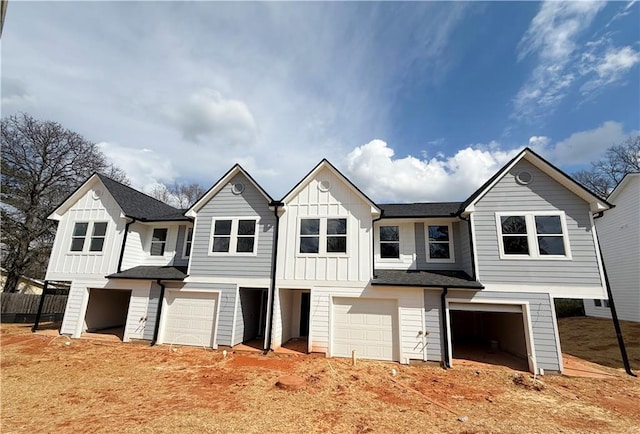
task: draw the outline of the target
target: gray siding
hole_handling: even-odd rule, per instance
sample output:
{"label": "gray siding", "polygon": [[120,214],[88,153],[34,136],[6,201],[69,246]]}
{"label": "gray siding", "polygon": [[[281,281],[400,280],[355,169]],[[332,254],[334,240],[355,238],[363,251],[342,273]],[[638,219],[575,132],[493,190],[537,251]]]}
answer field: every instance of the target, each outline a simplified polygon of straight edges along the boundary
{"label": "gray siding", "polygon": [[[463,264],[465,260],[463,257],[463,248],[462,244],[463,236],[463,231],[459,222],[452,223],[454,256],[455,262],[450,263],[434,262],[427,262],[427,256],[426,227],[429,223],[416,222],[414,227],[415,235],[416,261],[416,268],[420,270],[459,270],[463,269]],[[464,232],[467,232],[465,227]]]}
{"label": "gray siding", "polygon": [[[477,256],[480,278],[483,283],[526,284],[545,284],[557,286],[600,286],[601,284],[591,228],[589,205],[527,161],[523,160],[514,166],[476,205],[474,215]],[[499,252],[495,212],[523,212],[552,211],[561,210],[565,212],[569,241],[573,260],[544,260],[500,259]],[[533,176],[533,181],[527,186],[516,184],[515,175],[521,170],[528,170]]]}
{"label": "gray siding", "polygon": [[157,310],[160,294],[160,286],[155,282],[151,284],[149,296],[149,301],[148,303],[146,316],[147,320],[145,326],[143,334],[143,339],[148,340],[152,340],[153,338],[154,331],[157,318]]}
{"label": "gray siding", "polygon": [[188,259],[183,259],[183,255],[185,239],[186,235],[186,226],[182,225],[183,226],[179,226],[176,244],[176,248],[175,255],[173,261],[173,265],[180,266],[188,266]]}
{"label": "gray siding", "polygon": [[[475,293],[467,291],[449,291],[447,298],[456,298],[474,300],[498,300],[502,299],[515,300],[529,303],[529,311],[532,327],[537,366],[547,371],[561,371],[559,353],[560,349],[556,346],[555,332],[557,324],[550,305],[551,301],[549,294],[505,292],[481,292]],[[440,291],[424,290],[425,308],[425,327],[429,334],[427,338],[428,345],[427,350],[428,361],[439,361],[443,359],[443,333],[441,333],[440,300]]]}
{"label": "gray siding", "polygon": [[428,333],[427,338],[427,361],[443,361],[443,335],[442,331],[441,304],[441,291],[428,290],[424,290],[425,320],[425,331]]}
{"label": "gray siding", "polygon": [[217,320],[217,345],[232,346],[232,336],[234,312],[237,294],[237,286],[234,284],[208,283],[187,283],[182,290],[187,291],[196,289],[200,290],[204,289],[214,291],[220,291],[220,296],[218,301],[219,305],[219,316]]}
{"label": "gray siding", "polygon": [[460,268],[464,271],[470,276],[473,276],[473,266],[472,259],[471,240],[469,234],[469,223],[465,221],[461,221],[456,225],[458,225],[459,241],[460,252],[458,257]]}
{"label": "gray siding", "polygon": [[[271,270],[272,244],[275,218],[269,209],[267,200],[244,175],[238,174],[226,185],[205,205],[199,211],[196,218],[190,268],[190,275],[195,276],[269,278]],[[211,234],[212,217],[254,217],[260,217],[257,233],[257,255],[253,256],[224,255],[209,256],[209,238]],[[241,182],[246,186],[244,192],[237,196],[231,192],[231,184]]]}
{"label": "gray siding", "polygon": [[558,352],[561,350],[557,347],[555,337],[556,319],[553,314],[551,307],[551,299],[548,294],[540,293],[512,292],[488,292],[482,291],[477,293],[473,293],[460,291],[450,291],[447,298],[470,298],[470,300],[499,299],[515,300],[529,303],[529,311],[532,327],[537,366],[547,371],[560,371],[561,369]]}

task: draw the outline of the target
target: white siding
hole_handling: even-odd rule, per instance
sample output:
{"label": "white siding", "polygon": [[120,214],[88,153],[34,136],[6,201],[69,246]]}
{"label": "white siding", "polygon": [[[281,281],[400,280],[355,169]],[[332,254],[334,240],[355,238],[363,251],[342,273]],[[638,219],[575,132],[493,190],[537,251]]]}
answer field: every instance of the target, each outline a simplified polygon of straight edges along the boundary
{"label": "white siding", "polygon": [[[285,207],[285,211],[280,219],[280,229],[277,271],[279,280],[336,282],[341,281],[364,282],[370,280],[372,272],[372,221],[371,206],[328,169],[324,168],[317,173]],[[300,218],[347,218],[347,253],[343,255],[335,254],[299,254],[298,237]],[[328,180],[331,184],[330,190],[325,192],[320,190],[318,185],[321,180]]]}
{"label": "white siding", "polygon": [[[387,220],[375,221],[374,228],[374,244],[375,266],[379,269],[416,269],[416,249],[414,229],[414,222]],[[380,226],[399,226],[399,245],[400,251],[399,258],[380,258]]]}
{"label": "white siding", "polygon": [[[603,256],[617,312],[619,319],[640,322],[640,175],[626,175],[631,177],[621,190],[615,194],[613,201],[615,208],[605,212],[602,218],[596,220],[597,235],[602,248]],[[611,318],[610,308],[595,306],[593,300],[585,300],[585,310],[587,315]]]}
{"label": "white siding", "polygon": [[[98,180],[64,215],[59,222],[45,280],[70,280],[79,275],[88,278],[94,277],[99,278],[116,271],[120,252],[125,221],[121,216],[121,210],[113,198]],[[102,252],[88,252],[93,222],[107,222],[107,230]],[[71,252],[70,248],[75,222],[89,222],[84,248],[84,252]]]}
{"label": "white siding", "polygon": [[[129,227],[122,264],[122,270],[126,270],[140,265],[155,266],[174,265],[176,257],[181,257],[183,245],[178,243],[178,237],[181,224],[176,222],[162,222],[146,223],[134,222]],[[167,228],[167,240],[163,256],[150,256],[151,239],[155,228]],[[180,259],[176,265],[181,263]]]}
{"label": "white siding", "polygon": [[[331,317],[330,313],[332,297],[360,297],[373,299],[390,300],[397,302],[398,310],[399,336],[400,348],[399,361],[406,364],[411,359],[424,360],[424,345],[422,337],[419,332],[424,330],[423,318],[424,300],[424,293],[422,289],[416,288],[382,287],[369,287],[363,288],[337,288],[317,287],[311,288],[310,327],[309,339],[312,352],[319,352],[331,355],[330,347],[331,337]],[[279,322],[280,318],[276,309],[274,322]]]}

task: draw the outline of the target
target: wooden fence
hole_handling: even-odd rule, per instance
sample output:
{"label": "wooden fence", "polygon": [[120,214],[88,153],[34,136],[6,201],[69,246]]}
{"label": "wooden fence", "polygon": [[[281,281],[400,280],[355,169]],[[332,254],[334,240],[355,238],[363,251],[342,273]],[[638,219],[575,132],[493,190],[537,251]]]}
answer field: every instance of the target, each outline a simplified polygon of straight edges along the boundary
{"label": "wooden fence", "polygon": [[[2,323],[31,323],[35,321],[41,296],[36,294],[6,293],[0,293],[0,315]],[[66,307],[67,295],[54,295],[46,294],[41,318],[41,322],[54,321],[61,321]]]}

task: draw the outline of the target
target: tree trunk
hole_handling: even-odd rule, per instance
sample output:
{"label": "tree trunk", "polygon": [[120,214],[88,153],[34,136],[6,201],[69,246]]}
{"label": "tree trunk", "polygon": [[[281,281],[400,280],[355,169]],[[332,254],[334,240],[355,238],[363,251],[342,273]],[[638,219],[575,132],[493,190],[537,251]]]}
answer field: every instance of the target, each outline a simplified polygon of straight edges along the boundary
{"label": "tree trunk", "polygon": [[6,276],[6,280],[3,288],[3,292],[17,292],[18,290],[19,277],[20,277],[18,274],[9,270]]}

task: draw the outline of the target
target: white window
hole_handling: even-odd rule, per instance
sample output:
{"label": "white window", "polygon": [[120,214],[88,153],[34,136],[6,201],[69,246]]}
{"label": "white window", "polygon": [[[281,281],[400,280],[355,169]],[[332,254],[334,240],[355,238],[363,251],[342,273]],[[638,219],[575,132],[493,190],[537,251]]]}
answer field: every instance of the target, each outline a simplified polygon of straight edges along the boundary
{"label": "white window", "polygon": [[570,249],[564,213],[560,212],[538,212],[536,213],[496,213],[496,222],[499,241],[500,258],[545,259],[570,259]]}
{"label": "white window", "polygon": [[399,226],[380,226],[379,230],[380,250],[380,257],[384,259],[399,259],[400,249],[400,241]]}
{"label": "white window", "polygon": [[163,256],[165,251],[166,246],[168,229],[166,228],[154,228],[151,241],[150,252],[150,256]]}
{"label": "white window", "polygon": [[451,223],[443,223],[445,224],[433,225],[427,225],[427,238],[428,242],[427,255],[429,262],[442,262],[449,263],[455,260],[453,247],[452,228]]}
{"label": "white window", "polygon": [[182,255],[184,259],[189,258],[192,244],[193,236],[193,227],[187,227],[186,229],[184,246],[183,251],[183,255]]}
{"label": "white window", "polygon": [[212,220],[212,230],[209,253],[210,255],[227,254],[235,255],[252,254],[256,254],[257,244],[257,226],[258,220],[255,218],[248,218],[238,217],[236,218],[224,218]]}
{"label": "white window", "polygon": [[299,235],[299,248],[298,252],[301,254],[345,254],[347,251],[347,218],[300,218]]}
{"label": "white window", "polygon": [[[94,253],[103,252],[104,243],[106,236],[107,222],[92,222],[92,229],[90,241],[88,247],[88,251]],[[76,222],[74,225],[70,249],[71,252],[83,252],[85,249],[86,240],[90,224],[89,222]]]}

